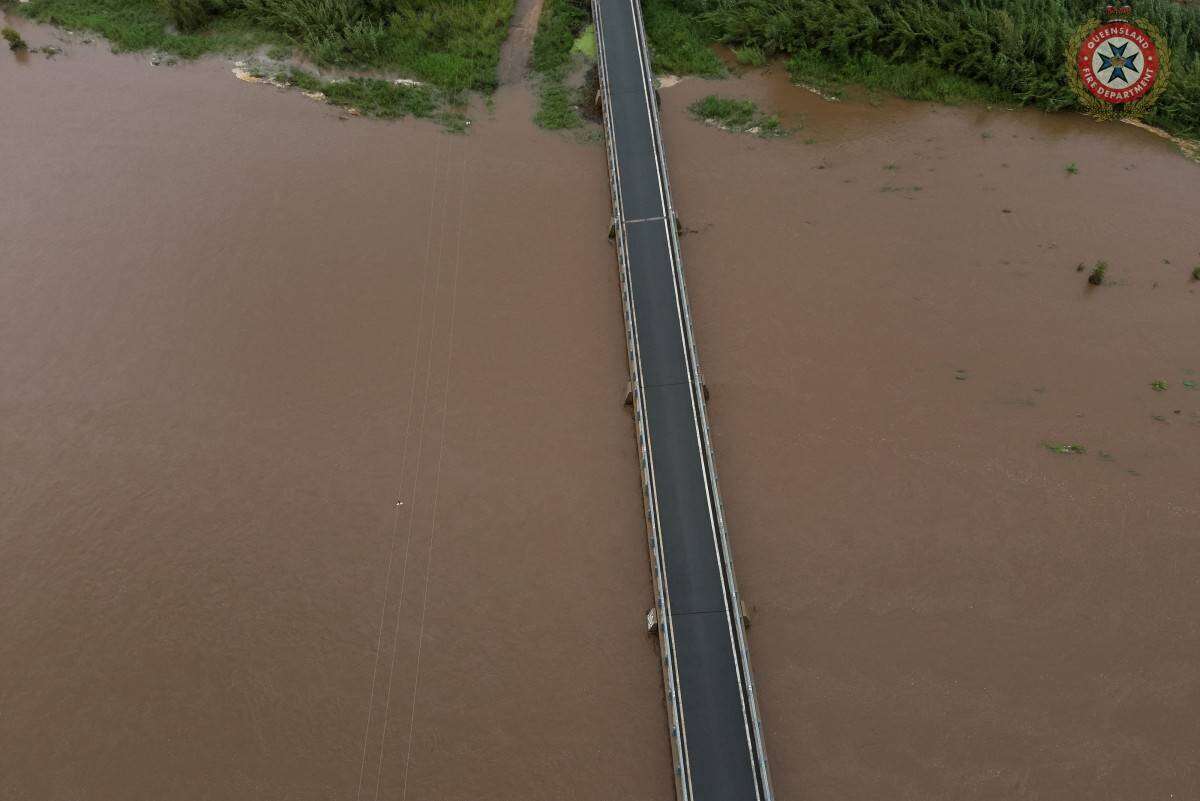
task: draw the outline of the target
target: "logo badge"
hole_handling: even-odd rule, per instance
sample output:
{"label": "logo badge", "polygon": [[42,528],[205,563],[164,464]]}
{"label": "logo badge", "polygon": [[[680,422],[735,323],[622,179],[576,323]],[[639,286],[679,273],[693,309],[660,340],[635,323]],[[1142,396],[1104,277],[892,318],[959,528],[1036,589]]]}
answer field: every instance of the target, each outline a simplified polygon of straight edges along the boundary
{"label": "logo badge", "polygon": [[1090,20],[1079,29],[1068,50],[1071,61],[1070,83],[1084,108],[1098,117],[1135,117],[1145,112],[1165,88],[1169,65],[1169,52],[1161,35],[1153,26],[1142,20],[1135,22],[1121,17],[1132,13],[1129,6],[1117,8],[1109,6],[1106,10],[1107,21]]}

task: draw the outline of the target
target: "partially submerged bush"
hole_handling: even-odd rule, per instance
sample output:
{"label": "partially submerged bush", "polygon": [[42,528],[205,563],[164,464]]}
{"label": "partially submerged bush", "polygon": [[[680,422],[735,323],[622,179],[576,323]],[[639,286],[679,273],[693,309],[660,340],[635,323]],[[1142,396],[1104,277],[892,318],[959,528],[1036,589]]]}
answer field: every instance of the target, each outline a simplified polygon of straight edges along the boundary
{"label": "partially submerged bush", "polygon": [[1095,286],[1100,286],[1104,282],[1108,266],[1106,261],[1101,260],[1096,263],[1088,278],[1088,284]]}
{"label": "partially submerged bush", "polygon": [[721,97],[716,95],[709,95],[689,105],[689,111],[697,118],[727,130],[742,132],[752,132],[762,136],[778,136],[786,133],[777,115],[764,115],[752,100]]}
{"label": "partially submerged bush", "polygon": [[531,55],[531,66],[539,76],[538,98],[539,106],[534,118],[536,124],[546,129],[559,130],[577,127],[584,122],[576,106],[577,93],[569,89],[565,82],[576,51],[587,57],[587,46],[576,48],[577,41],[589,28],[590,17],[585,0],[547,0],[543,5]]}
{"label": "partially submerged bush", "polygon": [[745,66],[760,67],[766,65],[766,56],[760,47],[750,47],[734,48],[734,54],[738,63]]}
{"label": "partially submerged bush", "polygon": [[10,27],[4,27],[0,32],[3,37],[9,44],[10,50],[15,51],[27,49],[27,44],[16,30]]}
{"label": "partially submerged bush", "polygon": [[[799,64],[810,69],[818,61],[826,73],[875,88],[924,99],[971,99],[992,102],[1000,95],[1007,102],[1057,109],[1076,105],[1076,98],[1068,85],[1065,46],[1082,22],[1097,15],[1103,4],[1088,0],[825,0],[646,0],[647,27],[656,56],[675,47],[674,25],[661,32],[650,21],[656,15],[683,14],[697,22],[707,36],[739,48],[757,48],[768,58],[774,55],[799,57]],[[1200,136],[1200,5],[1172,0],[1137,0],[1135,13],[1160,28],[1172,51],[1171,83],[1146,120],[1185,136]]]}
{"label": "partially submerged bush", "polygon": [[263,45],[294,45],[318,64],[396,70],[452,93],[468,89],[488,90],[495,87],[500,47],[507,35],[515,0],[31,0],[21,12],[39,20],[72,28],[93,30],[111,40],[119,49],[167,52],[190,58],[210,52],[244,51]]}

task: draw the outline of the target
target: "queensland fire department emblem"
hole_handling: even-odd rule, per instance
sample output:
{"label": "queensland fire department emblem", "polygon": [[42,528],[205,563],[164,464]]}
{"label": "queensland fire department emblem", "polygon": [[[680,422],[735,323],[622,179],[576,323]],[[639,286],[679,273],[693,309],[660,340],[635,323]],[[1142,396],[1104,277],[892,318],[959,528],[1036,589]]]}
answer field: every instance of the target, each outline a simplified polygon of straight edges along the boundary
{"label": "queensland fire department emblem", "polygon": [[1106,20],[1093,19],[1084,24],[1073,39],[1068,49],[1071,60],[1070,82],[1083,108],[1098,116],[1111,117],[1135,117],[1145,112],[1165,88],[1169,67],[1169,52],[1159,31],[1144,20],[1131,21],[1132,8],[1108,6],[1105,10]]}

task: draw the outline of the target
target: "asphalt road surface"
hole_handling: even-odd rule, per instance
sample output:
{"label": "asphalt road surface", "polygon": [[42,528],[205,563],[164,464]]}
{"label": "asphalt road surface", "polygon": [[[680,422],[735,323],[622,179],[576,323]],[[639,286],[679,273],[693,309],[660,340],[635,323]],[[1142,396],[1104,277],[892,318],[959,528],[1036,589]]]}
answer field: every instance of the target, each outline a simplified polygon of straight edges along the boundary
{"label": "asphalt road surface", "polygon": [[593,5],[603,64],[602,78],[613,169],[616,222],[632,303],[633,370],[648,458],[644,477],[650,496],[649,507],[657,533],[656,557],[664,597],[664,670],[677,695],[673,705],[678,719],[677,782],[686,798],[701,801],[745,801],[771,798],[747,657],[731,566],[722,545],[718,495],[706,447],[706,424],[698,367],[695,362],[677,243],[671,232],[674,219],[648,58],[637,0],[596,0]]}

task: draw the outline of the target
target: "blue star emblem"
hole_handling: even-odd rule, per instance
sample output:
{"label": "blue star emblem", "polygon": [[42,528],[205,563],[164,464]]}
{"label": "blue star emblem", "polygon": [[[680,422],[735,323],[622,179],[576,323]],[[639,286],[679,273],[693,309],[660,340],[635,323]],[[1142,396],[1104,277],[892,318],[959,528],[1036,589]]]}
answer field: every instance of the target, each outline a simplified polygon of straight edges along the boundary
{"label": "blue star emblem", "polygon": [[1108,45],[1110,52],[1106,56],[1103,52],[1098,53],[1101,60],[1099,71],[1113,70],[1107,80],[1112,81],[1120,80],[1126,84],[1130,83],[1125,73],[1126,68],[1135,74],[1140,71],[1135,62],[1139,53],[1135,52],[1128,56],[1124,55],[1130,43],[1126,42],[1119,47],[1109,41]]}

